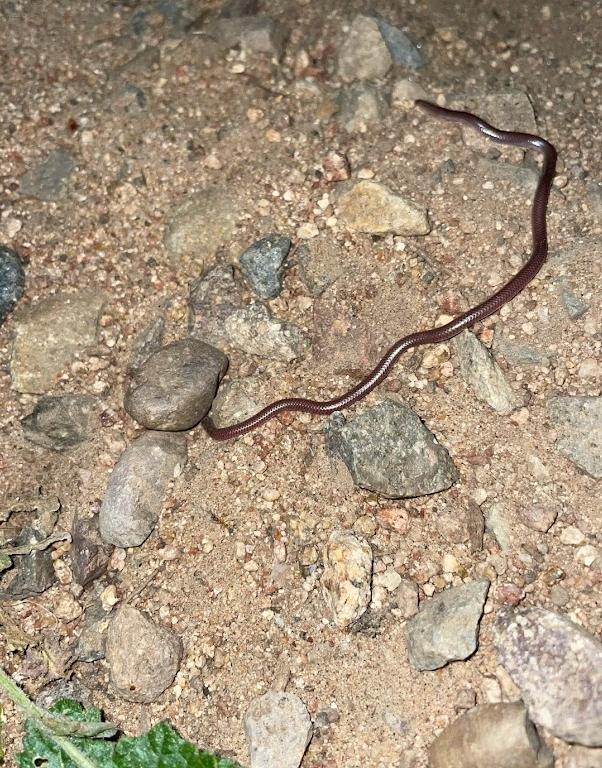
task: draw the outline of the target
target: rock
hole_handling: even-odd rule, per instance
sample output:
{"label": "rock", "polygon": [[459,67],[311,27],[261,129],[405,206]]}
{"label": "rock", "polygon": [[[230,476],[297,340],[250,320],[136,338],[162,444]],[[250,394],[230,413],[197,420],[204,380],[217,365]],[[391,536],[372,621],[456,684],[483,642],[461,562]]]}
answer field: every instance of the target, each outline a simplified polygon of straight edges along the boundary
{"label": "rock", "polygon": [[351,82],[355,80],[374,80],[385,77],[392,64],[392,57],[382,35],[376,20],[368,16],[357,15],[354,19],[344,41],[339,50],[338,63],[338,75],[344,82]]}
{"label": "rock", "polygon": [[574,526],[568,526],[561,530],[559,538],[562,543],[569,546],[579,546],[585,543],[586,540],[584,535],[581,530]]}
{"label": "rock", "polygon": [[282,289],[282,278],[284,270],[284,263],[291,246],[291,240],[287,237],[276,233],[267,237],[260,239],[242,253],[239,260],[241,270],[255,294],[264,299],[274,298],[279,295]]}
{"label": "rock", "polygon": [[222,47],[227,48],[239,47],[247,53],[260,54],[267,54],[277,59],[282,58],[286,36],[286,31],[282,26],[266,15],[248,15],[250,16],[223,17],[209,23],[206,28],[206,33],[215,38]]}
{"label": "rock", "polygon": [[264,695],[254,699],[250,704],[245,717],[245,731],[248,743],[250,759],[250,768],[298,768],[312,736],[312,726],[311,719],[303,702],[293,693],[269,691]]}
{"label": "rock", "polygon": [[246,16],[251,16],[256,14],[258,10],[258,0],[229,0],[221,6],[219,13],[220,18],[234,18]]}
{"label": "rock", "polygon": [[473,333],[466,331],[455,338],[452,343],[455,350],[460,371],[466,382],[470,385],[478,399],[482,400],[501,415],[507,415],[521,405],[522,401],[506,380],[503,373],[491,354]]}
{"label": "rock", "polygon": [[433,670],[444,666],[451,661],[466,659],[474,653],[477,647],[478,629],[489,587],[489,581],[484,579],[449,588],[422,604],[418,614],[406,624],[406,635],[410,665],[419,670]]}
{"label": "rock", "polygon": [[556,520],[560,510],[553,501],[546,503],[531,503],[527,501],[519,509],[520,520],[524,525],[533,530],[545,533],[549,530]]}
{"label": "rock", "polygon": [[[484,180],[503,183],[521,189],[531,197],[534,193],[538,182],[539,174],[534,168],[524,165],[516,165],[511,162],[505,162],[499,159],[493,160],[486,158],[480,158],[477,162],[477,172]],[[509,153],[516,153],[521,154],[523,150],[517,149],[511,149]],[[481,150],[483,150],[482,141],[481,143]],[[508,148],[504,149],[507,153]]]}
{"label": "rock", "polygon": [[577,746],[573,746],[570,750],[566,764],[566,768],[602,768],[602,749],[594,749]]}
{"label": "rock", "polygon": [[93,603],[86,610],[82,621],[78,628],[79,634],[74,653],[78,661],[87,662],[93,662],[105,658],[105,647],[108,628],[112,619],[105,611],[100,603]]}
{"label": "rock", "polygon": [[190,258],[200,263],[201,269],[214,256],[218,248],[223,245],[233,237],[240,209],[227,189],[219,185],[188,196],[176,205],[169,213],[164,239],[165,246],[172,260]]}
{"label": "rock", "polygon": [[340,105],[340,110],[337,118],[340,124],[349,132],[366,132],[368,124],[382,120],[387,110],[387,103],[375,87],[366,83],[354,83],[346,88],[341,92]]}
{"label": "rock", "polygon": [[140,546],[152,531],[158,519],[167,485],[185,464],[187,456],[185,435],[175,433],[149,432],[134,440],[121,456],[109,478],[99,517],[99,530],[104,541],[120,547]]}
{"label": "rock", "polygon": [[21,297],[25,289],[25,273],[23,264],[17,252],[5,245],[0,245],[0,326],[14,306]]}
{"label": "rock", "polygon": [[295,253],[301,278],[313,297],[319,296],[344,273],[345,265],[338,246],[331,237],[318,237],[310,243],[305,243],[298,246]]}
{"label": "rock", "polygon": [[43,447],[58,451],[67,450],[80,444],[88,439],[90,419],[96,404],[96,398],[86,395],[69,394],[64,395],[40,397],[32,413],[25,417],[21,421],[25,437],[32,442]]}
{"label": "rock", "polygon": [[580,468],[596,480],[602,478],[602,396],[558,396],[550,399],[547,406],[547,411],[550,418],[559,432],[559,437],[556,443],[556,449],[566,456]]}
{"label": "rock", "polygon": [[550,358],[547,353],[542,350],[529,346],[517,343],[506,338],[502,335],[496,334],[493,347],[496,354],[500,354],[506,361],[512,365],[525,365],[523,366],[536,365],[546,367],[550,367]]}
{"label": "rock", "polygon": [[489,506],[485,513],[486,528],[495,538],[501,548],[505,552],[509,552],[516,548],[515,542],[516,538],[516,533],[513,518],[507,506],[504,502],[495,502]]}
{"label": "rock", "polygon": [[372,551],[368,543],[349,533],[334,531],[330,537],[324,552],[324,571],[321,581],[324,598],[332,614],[334,623],[341,628],[347,627],[360,618],[369,606],[371,594]]}
{"label": "rock", "polygon": [[397,602],[397,607],[400,612],[403,619],[409,619],[416,615],[418,611],[418,585],[408,579],[403,579],[395,591],[395,595]]}
{"label": "rock", "polygon": [[450,724],[432,743],[429,752],[429,768],[482,768],[487,765],[496,768],[550,768],[553,764],[553,757],[544,744],[540,740],[536,730],[528,718],[522,702],[506,703],[483,704],[470,710]]}
{"label": "rock", "polygon": [[[12,578],[5,592],[0,591],[0,598],[19,599],[41,594],[51,587],[56,581],[51,548],[35,550],[28,554],[12,556],[14,566],[10,572]],[[47,533],[30,527],[26,527],[10,542],[10,546],[18,547],[39,542],[46,538]]]}
{"label": "rock", "polygon": [[241,299],[240,292],[235,280],[233,268],[227,265],[218,265],[205,272],[191,284],[189,299],[189,306],[188,329],[190,335],[217,346],[224,342],[224,325],[228,317],[244,307]]}
{"label": "rock", "polygon": [[377,16],[376,20],[379,30],[395,65],[415,69],[421,68],[424,64],[424,60],[420,51],[408,36],[402,31]]}
{"label": "rock", "polygon": [[564,740],[591,747],[602,746],[602,643],[584,629],[554,612],[538,608],[520,608],[516,609],[503,609],[499,612],[495,627],[495,643],[499,660],[519,689],[532,720]]}
{"label": "rock", "polygon": [[330,151],[322,160],[322,167],[324,174],[324,179],[329,182],[340,182],[349,179],[350,173],[349,161],[345,155],[336,151]]}
{"label": "rock", "polygon": [[124,408],[137,422],[149,429],[173,431],[185,430],[194,427],[209,412],[219,382],[227,370],[228,359],[221,351],[201,341],[193,339],[186,339],[169,344],[151,355],[144,364],[132,371],[124,402]]}
{"label": "rock", "polygon": [[71,557],[71,565],[74,581],[84,587],[88,586],[93,581],[102,576],[107,571],[109,560],[113,550],[112,546],[105,543],[101,538],[98,527],[98,514],[90,518],[84,518],[74,517],[71,530],[72,540],[70,553]]}
{"label": "rock", "polygon": [[434,493],[449,488],[459,477],[446,449],[439,445],[414,412],[406,404],[387,400],[349,421],[340,412],[331,417],[327,431],[329,449],[340,456],[349,470],[356,485],[375,491],[389,498],[406,498]]}
{"label": "rock", "polygon": [[211,417],[215,425],[219,427],[225,426],[242,421],[259,411],[259,407],[252,398],[248,396],[243,382],[235,380],[229,382],[220,388],[213,402],[211,410]]}
{"label": "rock", "polygon": [[66,366],[88,347],[96,343],[98,324],[105,297],[97,291],[86,290],[72,295],[58,294],[42,300],[15,315],[15,334],[11,364],[12,387],[19,392],[43,394],[55,384],[56,379]]}
{"label": "rock", "polygon": [[564,280],[556,282],[559,286],[559,293],[560,299],[570,319],[574,321],[580,318],[590,309],[590,305],[577,295],[568,283]]}
{"label": "rock", "polygon": [[147,361],[150,356],[161,348],[164,335],[166,319],[164,314],[160,314],[153,320],[149,324],[134,340],[128,368],[130,372],[138,368]]}
{"label": "rock", "polygon": [[423,235],[428,233],[430,229],[426,210],[396,195],[383,185],[373,181],[364,180],[358,182],[340,197],[338,203],[340,224],[353,231],[364,232],[370,234],[383,235],[389,233],[404,235]]}
{"label": "rock", "polygon": [[22,195],[36,198],[43,201],[57,201],[66,194],[69,179],[76,167],[76,161],[71,153],[63,149],[58,149],[51,152],[46,160],[35,166],[20,178],[20,191]]}
{"label": "rock", "polygon": [[45,709],[49,708],[58,701],[62,699],[70,699],[78,702],[87,708],[94,706],[93,696],[92,691],[85,686],[81,680],[77,679],[69,679],[61,678],[53,681],[43,687],[37,694],[34,700],[36,705]]}
{"label": "rock", "polygon": [[109,626],[106,644],[106,658],[109,669],[111,684],[120,697],[128,701],[140,703],[149,703],[156,700],[172,683],[178,671],[183,651],[181,640],[170,631],[154,623],[141,612],[126,604],[119,608]]}
{"label": "rock", "polygon": [[426,91],[418,84],[406,78],[402,78],[395,81],[391,96],[391,101],[393,105],[404,105],[413,106],[415,101],[419,99],[428,99]]}

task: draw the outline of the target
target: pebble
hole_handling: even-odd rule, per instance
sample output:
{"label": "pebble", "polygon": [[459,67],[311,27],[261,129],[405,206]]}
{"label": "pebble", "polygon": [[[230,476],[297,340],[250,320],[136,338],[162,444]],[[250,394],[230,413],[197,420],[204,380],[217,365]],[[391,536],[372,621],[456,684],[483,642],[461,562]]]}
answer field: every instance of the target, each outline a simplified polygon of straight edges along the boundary
{"label": "pebble", "polygon": [[390,233],[401,235],[423,235],[431,231],[426,209],[418,206],[412,202],[392,193],[388,188],[377,182],[362,179],[340,197],[338,202],[340,223],[351,230],[371,234],[382,235]]}
{"label": "pebble", "polygon": [[381,18],[376,17],[376,21],[380,32],[395,65],[415,69],[421,68],[424,64],[424,60],[420,51],[410,38],[402,31],[398,28],[388,23]]}
{"label": "pebble", "polygon": [[318,297],[344,273],[344,264],[337,244],[331,237],[318,237],[310,243],[304,243],[299,245],[296,250],[295,256],[299,267],[300,277],[313,297]]}
{"label": "pebble", "polygon": [[560,585],[554,585],[550,590],[550,599],[553,604],[558,607],[563,607],[568,604],[570,600],[570,596],[568,592],[565,588]]}
{"label": "pebble", "polygon": [[552,501],[545,503],[530,503],[527,501],[524,506],[522,504],[519,509],[519,516],[522,523],[529,528],[533,530],[545,533],[549,530],[556,520],[560,510],[556,504]]}
{"label": "pebble", "polygon": [[387,45],[382,35],[377,22],[374,18],[363,15],[356,15],[345,39],[339,49],[338,62],[338,75],[344,82],[351,82],[355,80],[376,80],[384,77],[392,65],[392,58]]}
{"label": "pebble", "polygon": [[238,47],[247,53],[258,54],[266,54],[277,59],[282,58],[286,36],[286,29],[265,14],[220,18],[207,25],[206,33],[215,39],[223,48],[231,48]]}
{"label": "pebble", "polygon": [[388,568],[382,573],[375,574],[373,578],[373,586],[380,586],[384,588],[389,592],[394,592],[400,586],[402,579],[400,575],[396,571],[391,568]]}
{"label": "pebble", "polygon": [[51,152],[44,161],[36,165],[22,176],[20,180],[20,193],[25,196],[32,197],[44,201],[55,201],[61,199],[67,192],[69,180],[76,167],[76,161],[71,153],[63,149],[58,149]]}
{"label": "pebble", "polygon": [[496,334],[493,347],[496,354],[500,354],[506,361],[512,365],[524,366],[537,365],[545,367],[549,367],[551,363],[550,358],[544,351],[539,349],[512,341],[500,334]]}
{"label": "pebble", "polygon": [[376,87],[367,83],[360,82],[351,84],[341,92],[340,101],[340,110],[337,119],[347,132],[366,132],[369,124],[382,120],[387,110],[386,102]]}
{"label": "pebble", "polygon": [[86,441],[90,436],[90,426],[91,416],[97,403],[96,398],[87,395],[68,394],[64,395],[41,397],[36,404],[32,413],[22,419],[21,424],[26,438],[37,445],[56,451],[63,451],[74,447]]}
{"label": "pebble", "polygon": [[105,298],[99,291],[85,290],[75,294],[58,294],[42,300],[15,315],[15,335],[11,363],[12,386],[17,392],[43,394],[55,384],[57,377],[77,355],[96,343],[98,325]]}
{"label": "pebble", "polygon": [[560,533],[559,539],[564,545],[577,546],[584,544],[586,540],[584,534],[579,529],[574,526],[566,526]]}
{"label": "pebble", "polygon": [[400,614],[402,619],[409,619],[417,614],[419,603],[418,588],[417,584],[408,579],[402,579],[395,591],[395,597]]}
{"label": "pebble", "polygon": [[25,272],[23,263],[17,252],[5,245],[0,245],[0,326],[14,306],[24,293],[25,287]]}
{"label": "pebble", "polygon": [[553,756],[540,740],[536,730],[528,718],[524,706],[521,702],[484,704],[471,709],[451,723],[432,743],[429,750],[429,768],[482,768],[487,765],[496,768],[550,768],[553,764]]}
{"label": "pebble", "polygon": [[346,628],[361,617],[369,605],[371,596],[372,550],[367,542],[349,533],[334,531],[330,536],[324,552],[324,570],[321,581],[324,598],[331,612],[334,623],[341,628]]}
{"label": "pebble", "polygon": [[466,659],[474,653],[477,647],[478,629],[489,587],[489,582],[486,578],[449,588],[422,604],[418,614],[406,624],[406,632],[409,660],[412,667],[421,671],[438,669],[451,661]]}
{"label": "pebble", "polygon": [[74,654],[78,661],[87,662],[93,662],[105,658],[105,647],[107,631],[111,620],[102,606],[99,602],[95,602],[86,609],[84,616],[78,627],[78,636]]}
{"label": "pebble", "polygon": [[259,410],[259,406],[247,393],[245,385],[242,381],[233,380],[220,387],[212,405],[210,414],[212,419],[216,426],[221,427],[242,421],[254,414]]}
{"label": "pebble", "polygon": [[532,720],[564,740],[588,746],[602,746],[602,643],[584,629],[552,611],[532,607],[513,609],[502,609],[498,615],[495,627],[495,643],[499,660],[519,689]]}
{"label": "pebble", "polygon": [[391,498],[413,497],[434,493],[448,488],[456,482],[458,475],[446,449],[438,443],[416,414],[404,403],[387,400],[348,421],[340,412],[330,418],[327,430],[327,438],[330,451],[341,458],[349,470],[355,484]]}
{"label": "pebble", "polygon": [[148,538],[158,519],[167,485],[187,462],[186,436],[178,433],[148,432],[134,440],[120,457],[109,478],[100,511],[99,528],[103,541],[122,547],[139,546]]}
{"label": "pebble", "polygon": [[601,551],[592,545],[586,544],[586,545],[579,547],[574,554],[574,559],[588,568],[598,561],[602,564],[602,555]]}
{"label": "pebble", "polygon": [[169,630],[154,623],[144,614],[125,603],[116,613],[108,628],[105,654],[112,687],[121,698],[135,703],[149,703],[155,701],[171,685],[179,668],[183,652],[182,641]]}
{"label": "pebble", "polygon": [[590,308],[590,304],[586,303],[582,298],[577,295],[566,281],[558,281],[559,287],[559,293],[560,299],[570,319],[574,321],[583,316]]}
{"label": "pebble", "polygon": [[339,182],[347,180],[350,175],[349,163],[347,157],[342,153],[334,151],[330,151],[322,160],[322,168],[324,172],[324,179],[329,182]]}
{"label": "pebble", "polygon": [[413,107],[415,99],[428,99],[426,91],[418,84],[406,78],[401,78],[396,80],[393,86],[391,97],[391,101],[393,105],[405,105]]}
{"label": "pebble", "polygon": [[297,230],[297,237],[302,240],[309,240],[314,238],[319,235],[319,230],[317,226],[314,222],[308,222],[301,225]]}
{"label": "pebble", "polygon": [[514,391],[505,378],[502,371],[485,345],[470,331],[466,331],[452,341],[460,371],[464,379],[472,388],[477,398],[486,403],[501,415],[507,415],[522,404],[522,400]]}
{"label": "pebble", "polygon": [[145,363],[152,354],[160,349],[163,341],[166,322],[165,314],[158,314],[135,338],[132,347],[128,368],[130,372]]}
{"label": "pebble", "polygon": [[[40,550],[35,550],[27,554],[12,556],[13,566],[11,572],[12,578],[5,591],[0,589],[0,598],[19,599],[41,594],[51,587],[56,582],[56,574],[54,569],[51,547]],[[16,537],[10,541],[10,545],[18,547],[39,542],[46,538],[50,532],[38,530],[32,527],[24,527]]]}
{"label": "pebble", "polygon": [[257,241],[242,253],[239,260],[241,270],[255,294],[261,298],[268,299],[277,297],[282,289],[282,278],[284,270],[284,263],[291,247],[291,241],[288,237],[278,234],[273,234]]}
{"label": "pebble", "polygon": [[73,577],[77,584],[85,587],[95,580],[101,577],[107,570],[113,549],[112,545],[106,544],[100,537],[98,515],[88,518],[74,517],[71,529],[72,540],[70,554]]}
{"label": "pebble", "polygon": [[168,214],[164,238],[164,243],[168,253],[174,261],[188,258],[193,259],[202,269],[216,253],[217,249],[232,238],[236,230],[236,223],[240,213],[239,207],[230,192],[222,186],[215,186],[188,196],[174,206]]}
{"label": "pebble", "polygon": [[151,355],[142,365],[131,372],[124,400],[124,408],[138,423],[149,429],[173,431],[185,430],[194,427],[209,411],[219,383],[228,368],[228,358],[219,350],[197,339],[185,339],[170,344]]}
{"label": "pebble", "polygon": [[602,396],[560,396],[551,398],[547,405],[547,411],[559,434],[555,447],[561,453],[566,456],[580,468],[596,480],[602,478]]}
{"label": "pebble", "polygon": [[251,701],[244,719],[246,737],[248,744],[251,768],[298,768],[313,734],[311,719],[303,701],[293,693],[274,691],[269,692]]}

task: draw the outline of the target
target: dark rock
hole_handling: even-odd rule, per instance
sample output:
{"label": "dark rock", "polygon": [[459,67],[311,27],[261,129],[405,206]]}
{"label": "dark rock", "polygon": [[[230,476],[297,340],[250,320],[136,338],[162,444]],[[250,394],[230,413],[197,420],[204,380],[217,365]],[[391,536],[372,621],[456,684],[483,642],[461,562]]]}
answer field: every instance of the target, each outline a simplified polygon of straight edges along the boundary
{"label": "dark rock", "polygon": [[46,160],[37,165],[20,178],[20,191],[22,195],[36,198],[43,201],[54,201],[63,197],[66,193],[69,179],[76,167],[76,161],[71,153],[63,149],[57,149],[50,153]]}
{"label": "dark rock", "polygon": [[[53,563],[51,548],[40,550],[35,550],[28,554],[13,556],[13,568],[10,573],[14,575],[3,594],[5,598],[14,599],[29,597],[43,593],[55,583],[56,579]],[[26,526],[10,544],[17,547],[39,542],[46,538],[47,533]]]}
{"label": "dark rock", "polygon": [[376,23],[395,65],[416,69],[421,68],[424,64],[424,59],[420,51],[410,38],[401,30],[380,18],[376,17]]}
{"label": "dark rock", "polygon": [[279,295],[282,289],[282,278],[284,270],[284,263],[292,244],[288,237],[278,234],[274,234],[257,241],[240,255],[240,268],[252,289],[260,298],[269,299]]}
{"label": "dark rock", "polygon": [[78,702],[85,707],[90,707],[95,705],[92,693],[80,680],[76,678],[70,679],[62,679],[54,680],[45,686],[39,691],[34,700],[36,705],[45,709],[49,708],[58,701],[62,699],[70,699]]}
{"label": "dark rock", "polygon": [[105,646],[108,627],[112,617],[105,611],[100,603],[94,603],[86,609],[82,622],[78,628],[79,635],[74,654],[79,662],[95,662],[105,657]]}
{"label": "dark rock", "polygon": [[147,361],[149,357],[160,349],[163,341],[166,320],[164,314],[160,314],[135,338],[130,357],[129,368],[130,372],[138,368]]}
{"label": "dark rock", "polygon": [[96,403],[96,398],[86,395],[69,394],[56,396],[46,396],[39,399],[32,413],[22,419],[21,423],[26,438],[35,444],[57,451],[67,450],[76,446],[88,439],[90,418]]}
{"label": "dark rock", "polygon": [[17,252],[5,245],[0,245],[0,326],[6,317],[20,298],[25,290],[25,273],[23,264]]}
{"label": "dark rock", "polygon": [[74,518],[71,531],[72,536],[71,559],[71,564],[74,580],[79,584],[84,587],[104,574],[108,567],[109,560],[113,550],[113,546],[104,542],[101,537],[98,528],[98,516],[96,515],[91,518]]}

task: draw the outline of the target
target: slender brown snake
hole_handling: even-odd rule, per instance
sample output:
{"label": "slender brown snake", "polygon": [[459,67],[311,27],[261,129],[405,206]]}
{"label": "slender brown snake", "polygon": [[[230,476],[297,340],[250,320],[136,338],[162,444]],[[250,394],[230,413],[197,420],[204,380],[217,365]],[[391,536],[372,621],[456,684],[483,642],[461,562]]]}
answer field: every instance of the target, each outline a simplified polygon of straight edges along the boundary
{"label": "slender brown snake", "polygon": [[403,352],[417,346],[445,342],[481,320],[493,314],[519,294],[537,274],[546,260],[548,249],[546,223],[546,210],[556,165],[557,154],[553,145],[539,136],[497,129],[472,113],[444,108],[423,100],[416,100],[416,105],[435,117],[469,126],[495,143],[510,145],[542,152],[543,162],[531,209],[532,249],[530,258],[512,279],[488,299],[442,326],[410,334],[395,342],[378,363],[360,382],[339,397],[325,401],[291,397],[275,401],[247,419],[227,427],[216,427],[208,416],[202,423],[208,434],[215,440],[225,440],[238,437],[253,430],[284,411],[294,411],[325,415],[344,409],[362,399],[386,378]]}

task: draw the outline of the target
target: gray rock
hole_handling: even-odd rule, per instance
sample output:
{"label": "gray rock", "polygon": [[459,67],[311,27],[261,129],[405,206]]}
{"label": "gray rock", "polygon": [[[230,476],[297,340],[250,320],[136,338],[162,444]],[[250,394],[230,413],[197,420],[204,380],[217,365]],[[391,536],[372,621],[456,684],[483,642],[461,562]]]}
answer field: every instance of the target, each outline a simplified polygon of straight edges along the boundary
{"label": "gray rock", "polygon": [[84,685],[82,681],[76,678],[70,679],[61,678],[53,681],[43,687],[36,695],[34,701],[37,706],[47,709],[61,699],[71,699],[76,701],[86,707],[90,707],[94,706],[94,698],[91,690]]}
{"label": "gray rock", "polygon": [[[35,550],[28,554],[13,556],[13,567],[10,573],[12,577],[5,591],[0,591],[0,599],[19,599],[41,594],[53,585],[56,581],[51,548]],[[46,538],[47,533],[32,527],[26,527],[11,541],[10,545],[18,547],[39,542]]]}
{"label": "gray rock", "polygon": [[514,391],[505,378],[502,371],[489,351],[472,332],[466,330],[452,341],[462,376],[471,387],[478,398],[490,406],[499,414],[506,415],[510,413],[522,404],[522,400]]}
{"label": "gray rock", "polygon": [[602,478],[602,396],[560,396],[551,399],[548,403],[547,410],[549,416],[560,434],[555,447],[589,475],[596,479]]}
{"label": "gray rock", "polygon": [[132,371],[124,401],[124,408],[136,421],[149,429],[177,431],[193,428],[209,411],[219,382],[227,370],[228,359],[221,351],[199,340],[187,339],[171,343],[153,354],[139,367]]}
{"label": "gray rock", "polygon": [[376,20],[379,30],[395,65],[416,69],[424,66],[424,60],[420,51],[410,38],[402,31],[396,27],[377,17]]}
{"label": "gray rock", "polygon": [[190,335],[218,346],[224,342],[224,326],[227,318],[244,306],[241,299],[240,291],[235,280],[233,267],[226,265],[218,265],[206,271],[191,284],[189,298],[188,330]]}
{"label": "gray rock", "polygon": [[169,214],[164,239],[165,246],[171,258],[175,260],[191,258],[200,263],[201,269],[214,256],[218,248],[223,245],[233,237],[240,211],[232,195],[224,187],[216,186],[191,195],[175,205]]}
{"label": "gray rock", "polygon": [[446,449],[439,444],[414,412],[405,404],[387,400],[348,422],[339,412],[331,417],[327,431],[329,449],[340,456],[348,468],[356,485],[373,490],[390,498],[405,498],[435,493],[449,488],[459,477]]}
{"label": "gray rock", "polygon": [[345,265],[338,246],[331,237],[317,237],[310,242],[299,245],[296,250],[295,255],[299,268],[301,278],[313,297],[319,296],[345,272]]}
{"label": "gray rock", "polygon": [[206,33],[215,38],[223,48],[232,48],[237,46],[248,53],[261,54],[267,54],[277,59],[281,58],[284,51],[284,45],[286,38],[286,29],[266,15],[250,15],[246,16],[222,17],[209,23],[206,28]]}
{"label": "gray rock", "polygon": [[245,730],[250,754],[250,768],[298,768],[312,736],[312,725],[310,716],[304,703],[293,693],[270,691],[251,702],[245,716]]}
{"label": "gray rock", "polygon": [[466,659],[474,653],[478,645],[478,629],[489,587],[489,580],[483,579],[449,588],[422,604],[418,614],[406,624],[406,631],[409,659],[411,666],[419,670],[433,670],[444,666],[451,661]]}
{"label": "gray rock", "polygon": [[17,252],[5,245],[0,245],[0,325],[21,297],[25,289],[25,273],[23,264]]}
{"label": "gray rock", "polygon": [[113,546],[104,542],[101,537],[98,526],[98,514],[90,518],[84,518],[74,517],[71,530],[72,542],[70,551],[72,572],[75,582],[83,587],[87,586],[93,581],[106,573],[110,557],[113,551]]}
{"label": "gray rock", "polygon": [[377,89],[372,85],[365,83],[353,83],[342,90],[340,100],[340,108],[337,118],[340,124],[349,132],[365,132],[369,124],[382,120],[387,110],[387,103]]}
{"label": "gray rock", "polygon": [[560,279],[555,281],[558,287],[560,299],[570,319],[574,321],[580,318],[590,309],[590,305],[577,295],[566,280]]}
{"label": "gray rock", "polygon": [[50,153],[46,160],[35,166],[20,178],[20,191],[22,195],[36,198],[43,201],[54,201],[63,197],[67,190],[69,179],[76,167],[76,161],[71,153],[63,149],[57,149]]}
{"label": "gray rock", "polygon": [[160,314],[150,322],[148,326],[136,337],[133,343],[132,350],[128,367],[130,371],[140,367],[151,355],[159,350],[163,341],[166,321],[165,314]]}
{"label": "gray rock", "polygon": [[284,263],[291,246],[291,240],[287,237],[276,233],[257,241],[242,253],[239,260],[241,270],[254,292],[261,298],[267,299],[274,298],[279,295],[282,289],[282,278],[284,270]]}
{"label": "gray rock", "polygon": [[386,75],[392,64],[392,58],[375,19],[365,15],[357,15],[354,19],[346,38],[339,49],[338,64],[338,75],[344,82],[351,82],[355,80],[374,80],[382,78]]}
{"label": "gray rock", "polygon": [[534,365],[549,367],[550,363],[550,359],[545,351],[510,340],[501,335],[495,335],[494,342],[494,351],[502,356],[506,361],[512,365],[521,365],[525,366]]}
{"label": "gray rock", "polygon": [[225,426],[242,421],[254,414],[260,409],[253,399],[248,396],[243,382],[235,380],[227,383],[219,388],[218,392],[213,402],[210,415],[215,425],[219,427]]}
{"label": "gray rock", "polygon": [[495,642],[499,660],[520,690],[531,719],[564,740],[592,747],[602,746],[602,643],[584,629],[554,612],[538,608],[501,609],[495,625]]}
{"label": "gray rock", "polygon": [[83,619],[78,628],[79,634],[74,653],[78,661],[87,662],[93,662],[105,658],[105,646],[108,628],[112,619],[112,617],[106,613],[99,601],[91,605],[86,609]]}
{"label": "gray rock", "polygon": [[367,542],[348,532],[334,531],[330,536],[324,552],[324,571],[321,581],[323,594],[336,626],[343,628],[348,627],[362,616],[370,603],[372,566],[373,557],[371,548]]}
{"label": "gray rock", "polygon": [[12,385],[15,390],[26,393],[43,394],[55,384],[56,377],[77,355],[96,342],[98,324],[104,300],[103,295],[97,291],[86,290],[72,295],[58,294],[42,300],[15,315],[15,336],[13,346],[11,365]]}
{"label": "gray rock", "polygon": [[39,399],[32,413],[25,417],[21,421],[25,437],[32,442],[47,448],[58,451],[67,450],[76,446],[88,439],[89,435],[90,418],[95,408],[96,398],[87,395],[68,394],[56,396],[46,396]]}
{"label": "gray rock", "polygon": [[528,718],[522,702],[485,704],[475,707],[451,723],[433,742],[429,750],[429,768],[483,768],[488,765],[494,768],[550,768],[553,764],[553,756],[540,740],[536,730]]}
{"label": "gray rock", "polygon": [[388,188],[376,182],[364,180],[356,183],[338,199],[338,203],[340,223],[352,231],[364,232],[370,234],[382,235],[390,233],[404,235],[426,235],[430,230],[426,209],[418,207],[412,202],[392,193]]}
{"label": "gray rock", "polygon": [[142,703],[149,703],[156,700],[172,683],[178,671],[183,652],[182,641],[169,630],[152,622],[147,616],[125,603],[118,610],[111,622],[108,631],[105,651],[112,686],[120,697],[128,701]]}
{"label": "gray rock", "polygon": [[129,14],[128,25],[134,34],[142,35],[154,28],[152,21],[153,17],[161,16],[165,25],[175,32],[180,34],[184,33],[191,18],[194,5],[188,0],[153,0],[150,2],[146,2]]}
{"label": "gray rock", "polygon": [[158,432],[149,432],[136,439],[124,452],[110,475],[99,514],[99,528],[103,540],[121,547],[139,546],[148,538],[158,519],[167,485],[185,464],[187,458],[186,438],[183,434]]}

